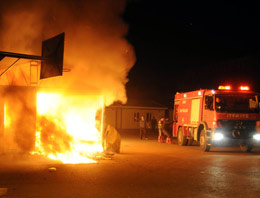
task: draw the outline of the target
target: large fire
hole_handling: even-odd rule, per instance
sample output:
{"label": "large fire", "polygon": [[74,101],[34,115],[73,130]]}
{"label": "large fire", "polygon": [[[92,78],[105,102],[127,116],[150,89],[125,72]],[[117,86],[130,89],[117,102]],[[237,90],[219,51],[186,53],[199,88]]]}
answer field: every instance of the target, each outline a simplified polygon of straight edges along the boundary
{"label": "large fire", "polygon": [[[97,0],[71,1],[58,0],[54,1],[4,1],[0,7],[0,16],[3,27],[0,31],[0,51],[39,55],[42,41],[65,31],[64,58],[63,62],[64,68],[62,76],[44,79],[40,79],[41,64],[36,64],[22,59],[18,61],[17,58],[5,57],[0,60],[0,74],[7,68],[9,69],[0,78],[0,153],[28,153],[42,155],[55,160],[60,160],[65,163],[81,163],[94,162],[95,156],[103,151],[102,145],[103,109],[115,101],[127,102],[125,86],[128,80],[127,76],[135,61],[135,54],[133,48],[126,39],[128,27],[123,21],[122,16],[126,4],[126,0]],[[65,93],[61,90],[84,90],[85,94]],[[54,92],[46,91],[45,88],[60,90]],[[98,91],[98,95],[88,95],[93,91]],[[20,18],[27,18],[21,22]],[[104,142],[105,150],[107,144]],[[14,14],[13,10],[18,10]],[[39,93],[35,94],[36,89]]]}
{"label": "large fire", "polygon": [[35,147],[33,154],[37,153],[48,157],[55,160],[59,160],[65,163],[87,163],[96,162],[92,159],[95,154],[103,151],[102,144],[102,138],[103,108],[104,102],[102,96],[78,95],[71,95],[54,93],[40,92],[37,95],[37,121]]}

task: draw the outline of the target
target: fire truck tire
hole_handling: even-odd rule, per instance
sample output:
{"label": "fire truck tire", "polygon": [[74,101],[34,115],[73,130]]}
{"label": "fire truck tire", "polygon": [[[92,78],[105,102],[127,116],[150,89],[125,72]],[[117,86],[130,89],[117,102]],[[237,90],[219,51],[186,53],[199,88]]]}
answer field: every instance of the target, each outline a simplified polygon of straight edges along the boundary
{"label": "fire truck tire", "polygon": [[182,131],[182,127],[181,126],[178,130],[178,134],[177,138],[178,142],[178,145],[182,146],[186,146],[187,144],[187,140],[186,136],[184,136]]}
{"label": "fire truck tire", "polygon": [[240,144],[240,147],[241,151],[246,152],[251,152],[251,151],[253,147],[253,145],[251,144]]}
{"label": "fire truck tire", "polygon": [[210,151],[210,147],[207,143],[207,140],[205,130],[202,130],[200,134],[200,146],[203,151],[208,152]]}

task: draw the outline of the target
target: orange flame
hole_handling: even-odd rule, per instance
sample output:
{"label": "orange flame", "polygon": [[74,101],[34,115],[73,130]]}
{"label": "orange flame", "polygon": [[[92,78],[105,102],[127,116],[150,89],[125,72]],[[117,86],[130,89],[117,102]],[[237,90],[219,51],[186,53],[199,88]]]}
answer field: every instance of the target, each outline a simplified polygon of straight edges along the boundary
{"label": "orange flame", "polygon": [[8,108],[6,104],[4,104],[4,127],[6,128],[10,126],[11,120],[9,115],[8,112],[7,108]]}
{"label": "orange flame", "polygon": [[[103,118],[103,106],[104,104],[103,97],[94,95],[93,96],[77,95],[71,95],[43,92],[39,92],[37,95],[37,127],[35,147],[34,153],[42,154],[52,159],[61,161],[64,163],[90,163],[96,162],[92,159],[95,154],[103,151],[102,144],[102,133],[101,135]],[[100,118],[96,119],[97,113],[100,109],[102,110]]]}

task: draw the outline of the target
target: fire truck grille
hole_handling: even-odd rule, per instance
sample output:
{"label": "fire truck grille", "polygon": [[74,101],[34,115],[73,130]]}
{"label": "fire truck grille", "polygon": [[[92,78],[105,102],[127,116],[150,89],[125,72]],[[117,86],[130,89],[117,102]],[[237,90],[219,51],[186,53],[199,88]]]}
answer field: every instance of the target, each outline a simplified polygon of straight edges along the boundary
{"label": "fire truck grille", "polygon": [[221,120],[220,122],[221,124],[226,137],[234,138],[236,139],[249,138],[255,130],[256,122],[257,121],[239,120]]}

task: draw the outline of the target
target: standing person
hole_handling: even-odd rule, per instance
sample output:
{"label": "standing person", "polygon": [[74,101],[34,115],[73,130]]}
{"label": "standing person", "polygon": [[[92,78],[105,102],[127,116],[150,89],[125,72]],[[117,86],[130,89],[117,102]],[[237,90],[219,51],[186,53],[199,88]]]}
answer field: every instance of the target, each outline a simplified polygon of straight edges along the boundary
{"label": "standing person", "polygon": [[170,125],[174,122],[170,122],[168,118],[165,118],[162,126],[162,130],[163,134],[167,136],[167,138],[170,138]]}
{"label": "standing person", "polygon": [[162,128],[164,120],[164,119],[162,116],[160,120],[159,118],[158,125],[158,129],[159,137],[162,136]]}
{"label": "standing person", "polygon": [[139,121],[139,126],[140,134],[140,138],[142,141],[143,137],[146,138],[146,123],[143,115],[141,115],[141,117]]}
{"label": "standing person", "polygon": [[157,122],[156,118],[153,116],[151,122],[151,129],[154,134],[156,132],[156,128]]}
{"label": "standing person", "polygon": [[146,137],[150,132],[151,134],[151,121],[146,121]]}
{"label": "standing person", "polygon": [[158,137],[158,141],[159,143],[163,143],[164,141],[164,136],[162,135],[162,131],[163,127],[164,117],[161,117],[158,122],[158,134],[159,132]]}
{"label": "standing person", "polygon": [[171,142],[171,137],[169,131],[169,125],[173,122],[169,122],[168,118],[161,117],[161,118],[158,123],[158,132],[159,130],[158,142],[160,143],[164,142],[164,136],[166,136],[167,137],[166,142],[168,142],[166,143]]}
{"label": "standing person", "polygon": [[166,143],[171,144],[173,143],[172,140],[170,133],[171,129],[171,126],[173,122],[170,122],[168,118],[165,118],[163,123],[162,130],[162,131],[165,136],[167,136],[166,141]]}

